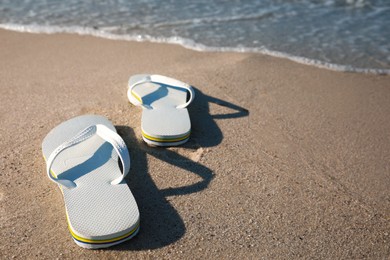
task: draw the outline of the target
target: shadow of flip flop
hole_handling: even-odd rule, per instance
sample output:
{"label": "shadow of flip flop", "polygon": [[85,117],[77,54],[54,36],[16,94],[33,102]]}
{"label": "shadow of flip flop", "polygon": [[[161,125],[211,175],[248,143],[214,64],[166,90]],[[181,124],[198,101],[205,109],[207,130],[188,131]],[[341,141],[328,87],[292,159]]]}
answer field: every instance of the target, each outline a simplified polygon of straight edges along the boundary
{"label": "shadow of flip flop", "polygon": [[[121,244],[111,249],[114,250],[140,250],[161,248],[175,242],[185,235],[186,228],[184,222],[175,208],[169,202],[167,197],[171,196],[184,195],[199,192],[206,189],[214,177],[213,171],[204,165],[194,161],[171,150],[157,147],[150,147],[138,140],[133,130],[127,126],[116,126],[117,130],[124,140],[129,148],[132,160],[131,171],[127,178],[128,184],[136,199],[141,215],[141,229],[139,234],[129,242]],[[206,147],[212,147],[220,144],[223,139],[222,132],[216,123],[214,119],[225,119],[243,117],[249,115],[248,110],[225,101],[205,95],[195,88],[196,94],[196,98],[190,108],[191,121],[193,122],[192,133],[189,142],[181,147],[185,149],[196,149]],[[159,190],[149,173],[147,161],[147,155],[150,155],[169,164],[201,177],[199,182],[186,186]],[[235,110],[234,113],[223,115],[210,115],[209,103],[214,103]]]}

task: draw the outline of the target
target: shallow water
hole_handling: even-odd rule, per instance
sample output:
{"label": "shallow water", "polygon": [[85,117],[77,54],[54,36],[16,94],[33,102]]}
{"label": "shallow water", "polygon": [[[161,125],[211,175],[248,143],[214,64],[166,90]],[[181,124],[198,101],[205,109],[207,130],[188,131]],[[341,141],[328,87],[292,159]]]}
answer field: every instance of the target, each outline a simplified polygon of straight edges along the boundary
{"label": "shallow water", "polygon": [[157,1],[147,0],[131,2],[117,0],[104,3],[96,3],[96,1],[22,0],[0,0],[0,27],[13,30],[50,33],[65,32],[94,35],[113,39],[142,40],[177,43],[196,50],[258,52],[289,58],[299,62],[337,70],[381,73],[390,74],[390,4],[389,0],[289,0],[239,1],[203,0],[197,1],[183,0]]}

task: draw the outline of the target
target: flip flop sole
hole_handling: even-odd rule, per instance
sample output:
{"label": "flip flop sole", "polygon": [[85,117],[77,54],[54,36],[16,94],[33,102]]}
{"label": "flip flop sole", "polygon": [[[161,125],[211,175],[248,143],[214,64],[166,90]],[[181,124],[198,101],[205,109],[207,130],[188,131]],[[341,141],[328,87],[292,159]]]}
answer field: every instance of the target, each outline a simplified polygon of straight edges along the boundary
{"label": "flip flop sole", "polygon": [[155,137],[147,135],[143,130],[142,132],[142,136],[144,141],[149,144],[155,146],[175,146],[183,144],[188,141],[190,136],[191,132],[185,134],[181,136],[171,137]]}
{"label": "flip flop sole", "polygon": [[182,143],[190,137],[191,129],[191,125],[190,118],[188,112],[186,108],[182,109],[177,109],[170,107],[172,108],[167,108],[147,110],[143,110],[141,121],[141,127],[143,139],[147,139],[152,142],[156,145],[171,146],[168,144],[177,145]]}
{"label": "flip flop sole", "polygon": [[[191,124],[188,111],[186,107],[191,102],[194,94],[193,89],[187,84],[174,79],[159,75],[153,75],[142,74],[133,76],[129,80],[129,84],[128,97],[130,102],[135,105],[143,107],[141,122],[142,136],[143,140],[148,144],[156,146],[174,146],[182,144],[189,140],[191,128]],[[190,92],[190,98],[187,104],[187,96]],[[148,79],[145,81],[142,79]]]}
{"label": "flip flop sole", "polygon": [[[70,232],[77,245],[87,248],[101,248],[120,243],[131,238],[139,231],[139,211],[133,195],[125,182],[112,186],[111,181],[121,176],[122,173],[118,165],[118,156],[113,147],[98,136],[93,136],[80,143],[65,150],[59,154],[53,163],[51,173],[54,177],[72,180],[78,186],[71,189],[60,187],[64,198],[67,219]],[[45,138],[42,145],[43,154],[46,159],[59,145],[90,125],[102,124],[115,132],[115,127],[104,117],[88,115],[71,119],[54,128]]]}
{"label": "flip flop sole", "polygon": [[120,244],[131,239],[137,235],[140,229],[139,223],[138,226],[128,234],[126,234],[123,238],[123,236],[116,238],[111,239],[107,241],[107,240],[100,241],[96,240],[87,240],[90,242],[86,242],[86,240],[79,237],[72,234],[74,241],[78,246],[89,249],[94,249],[105,248]]}

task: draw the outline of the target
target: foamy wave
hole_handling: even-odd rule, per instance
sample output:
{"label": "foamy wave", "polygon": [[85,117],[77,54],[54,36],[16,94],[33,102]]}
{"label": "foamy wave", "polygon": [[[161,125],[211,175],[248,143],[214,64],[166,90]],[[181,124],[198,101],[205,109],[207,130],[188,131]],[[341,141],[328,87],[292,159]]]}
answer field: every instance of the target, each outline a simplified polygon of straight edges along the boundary
{"label": "foamy wave", "polygon": [[271,12],[265,12],[265,13],[253,15],[243,15],[227,17],[210,17],[193,19],[181,20],[171,22],[167,22],[157,23],[152,26],[156,28],[161,27],[177,26],[195,24],[219,23],[222,23],[240,21],[260,20],[275,15]]}
{"label": "foamy wave", "polygon": [[51,34],[62,33],[85,35],[93,36],[107,39],[143,42],[144,41],[158,43],[164,43],[180,45],[186,48],[197,51],[206,52],[229,52],[252,53],[257,53],[269,55],[275,57],[287,59],[298,63],[335,71],[373,74],[390,75],[390,69],[358,68],[348,65],[343,65],[335,64],[293,55],[286,53],[270,50],[264,47],[258,48],[236,47],[214,47],[201,44],[189,39],[178,37],[155,37],[147,35],[128,35],[114,34],[106,31],[93,28],[76,26],[70,26],[66,27],[62,26],[23,25],[19,24],[0,24],[0,28],[7,30],[22,32]]}

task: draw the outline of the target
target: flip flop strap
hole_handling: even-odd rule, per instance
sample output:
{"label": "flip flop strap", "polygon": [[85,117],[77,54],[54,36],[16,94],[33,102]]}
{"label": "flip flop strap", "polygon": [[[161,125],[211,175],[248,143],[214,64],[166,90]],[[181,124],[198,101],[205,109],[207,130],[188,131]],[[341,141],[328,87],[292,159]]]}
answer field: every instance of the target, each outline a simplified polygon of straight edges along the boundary
{"label": "flip flop strap", "polygon": [[123,166],[123,174],[118,178],[112,181],[111,184],[115,185],[120,183],[125,177],[128,173],[130,169],[130,156],[126,145],[121,137],[114,131],[101,124],[96,124],[98,125],[93,125],[86,128],[74,136],[74,137],[58,146],[49,156],[47,162],[47,168],[46,168],[48,177],[54,182],[63,186],[67,188],[73,188],[77,186],[76,183],[70,180],[62,179],[53,176],[51,172],[51,168],[54,161],[57,156],[63,151],[88,139],[96,134],[106,141],[110,143],[118,154]]}
{"label": "flip flop strap", "polygon": [[[179,109],[186,108],[193,100],[195,96],[195,92],[191,86],[183,82],[170,78],[160,75],[149,75],[136,82],[129,86],[127,96],[128,94],[129,101],[131,96],[135,96],[132,90],[138,85],[143,84],[148,82],[155,83],[159,84],[160,83],[164,84],[181,88],[186,90],[190,93],[190,97],[188,101],[185,103],[177,106],[176,108]],[[151,107],[145,104],[143,104],[137,99],[135,100],[139,101],[134,105],[141,106],[147,109],[151,109]]]}

